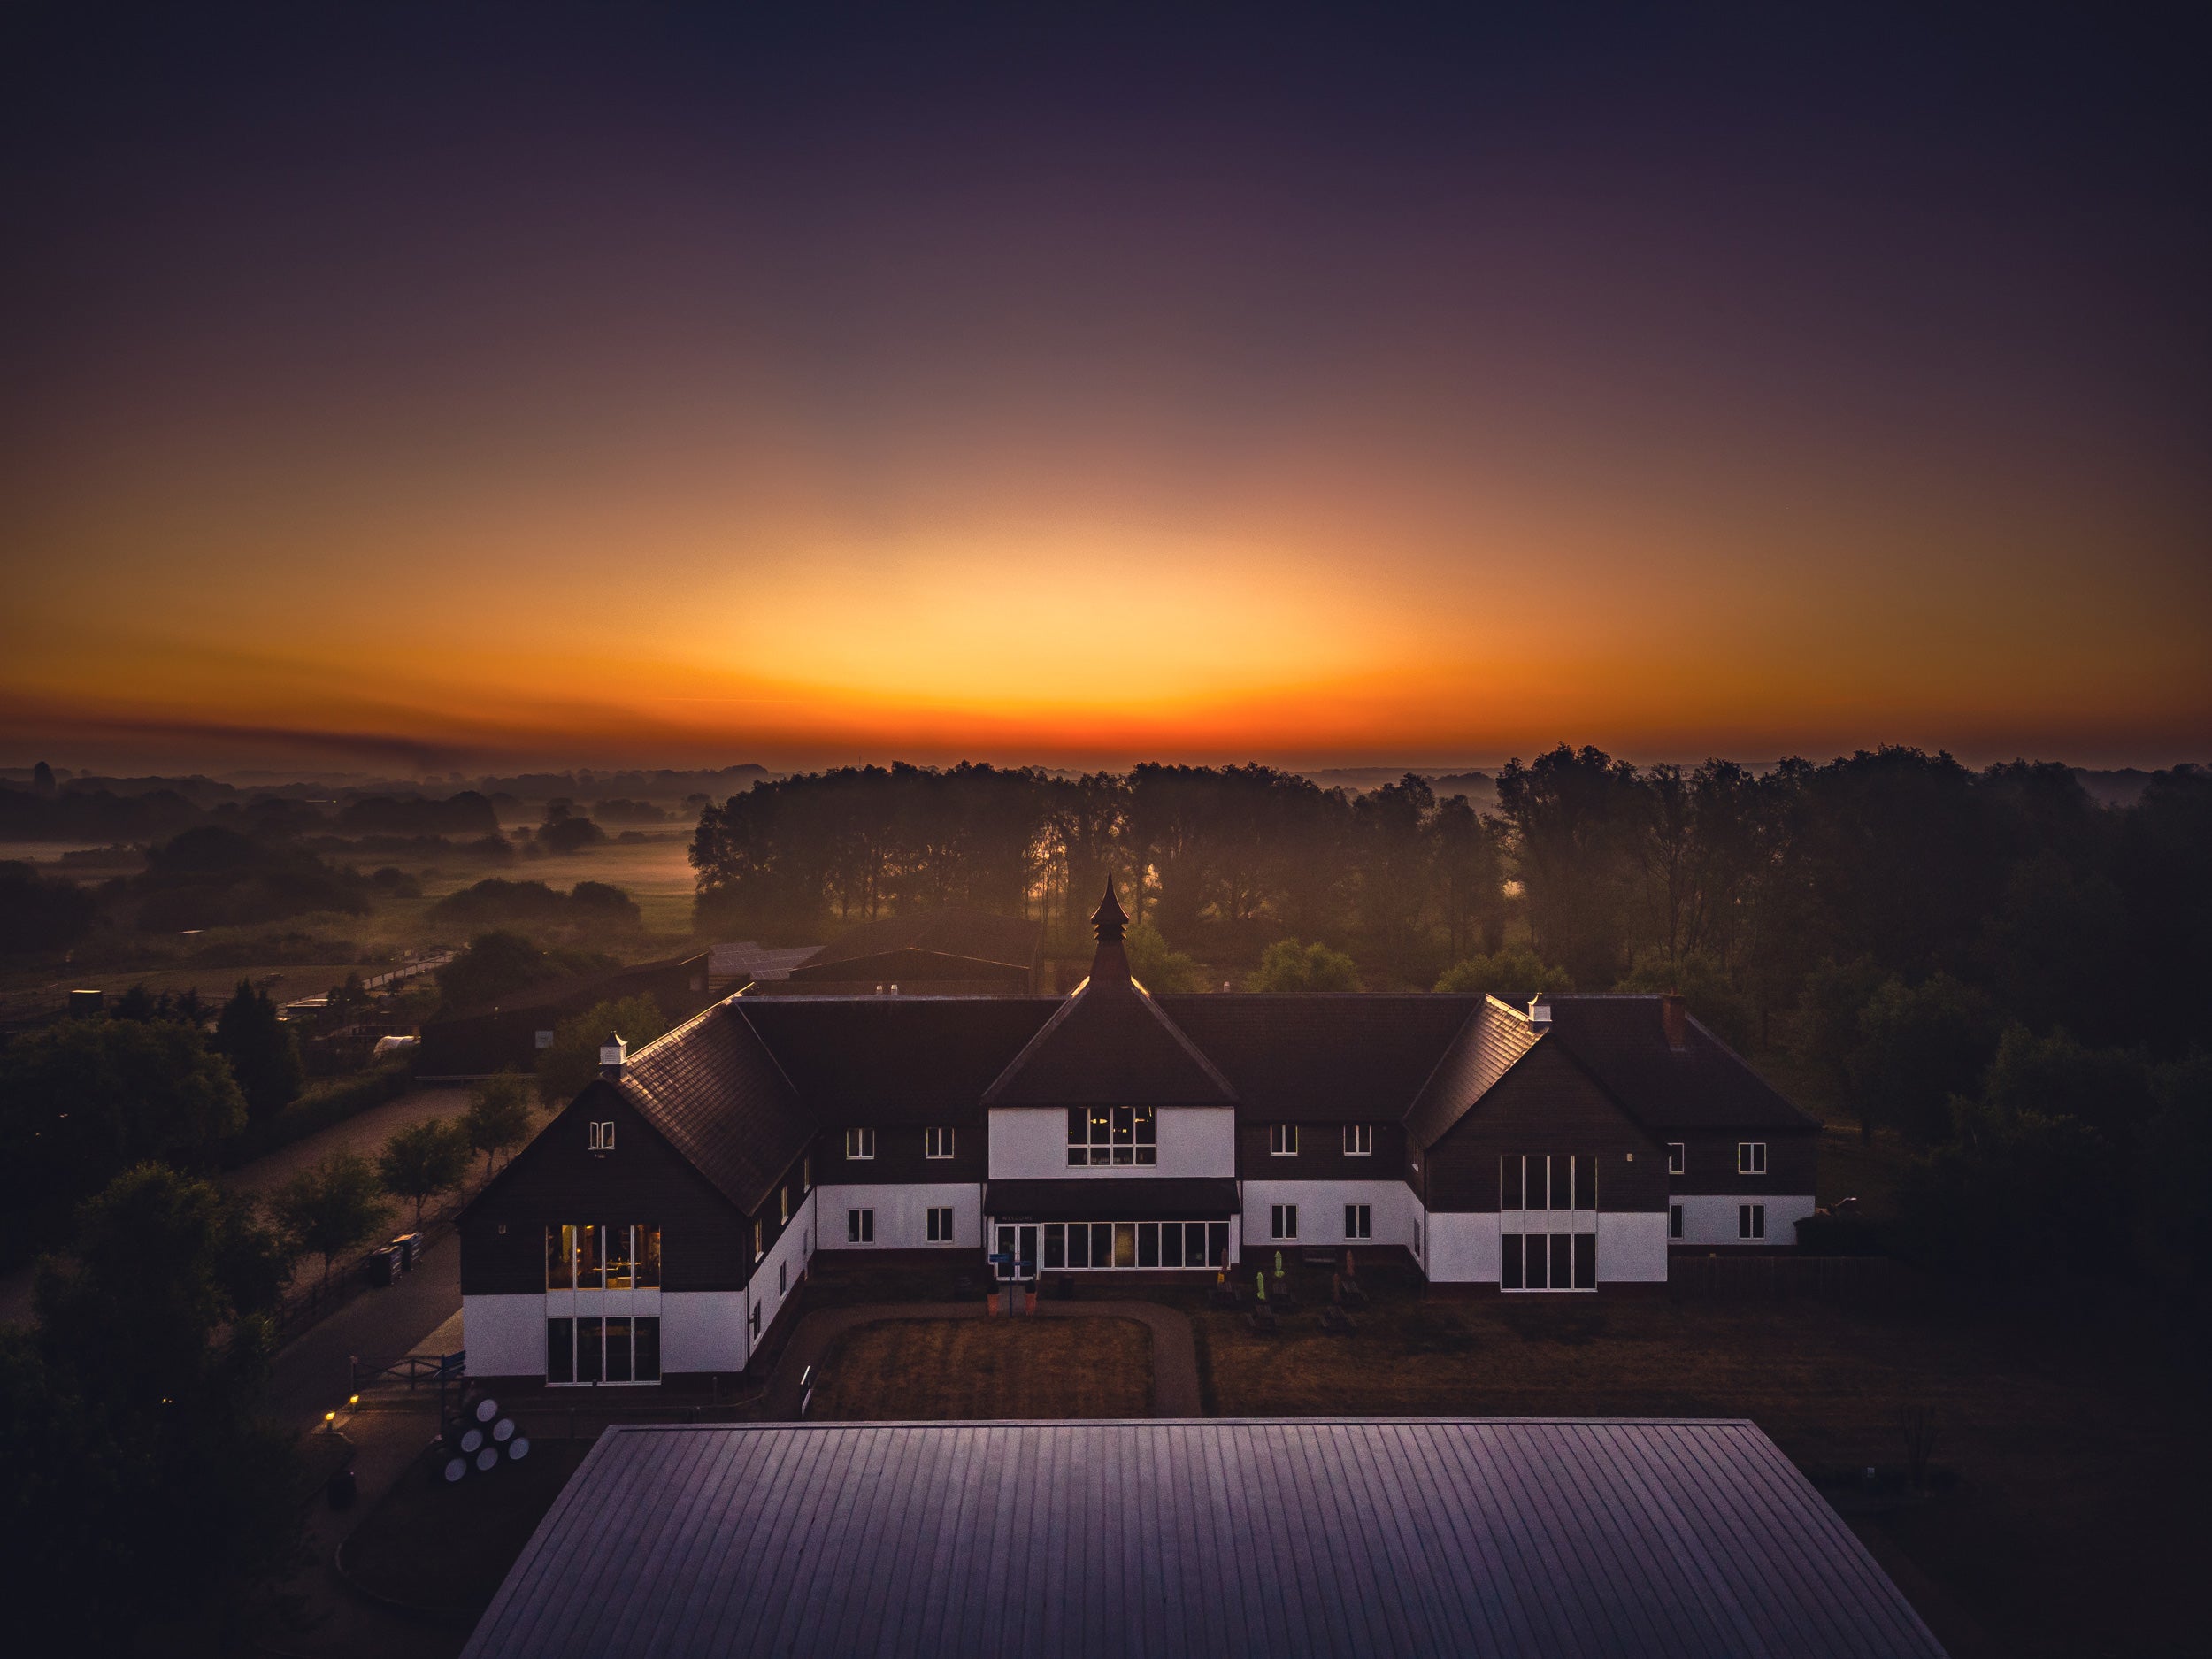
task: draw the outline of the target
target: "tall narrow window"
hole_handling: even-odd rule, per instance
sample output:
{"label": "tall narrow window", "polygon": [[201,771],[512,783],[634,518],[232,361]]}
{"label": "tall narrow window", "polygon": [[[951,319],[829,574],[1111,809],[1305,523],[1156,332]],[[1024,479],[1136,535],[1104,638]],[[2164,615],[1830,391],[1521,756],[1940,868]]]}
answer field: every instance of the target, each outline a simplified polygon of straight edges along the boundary
{"label": "tall narrow window", "polygon": [[547,1286],[549,1290],[574,1288],[575,1228],[572,1225],[549,1226],[546,1230],[547,1271]]}
{"label": "tall narrow window", "polygon": [[1367,1124],[1348,1124],[1343,1128],[1343,1154],[1348,1156],[1371,1156],[1373,1150],[1373,1125]]}
{"label": "tall narrow window", "polygon": [[1740,1175],[1765,1175],[1768,1171],[1767,1142],[1747,1141],[1738,1144],[1738,1169]]}
{"label": "tall narrow window", "polygon": [[876,1155],[876,1131],[870,1127],[852,1127],[846,1130],[844,1138],[845,1156],[849,1161],[872,1160]]}
{"label": "tall narrow window", "polygon": [[1667,1143],[1668,1171],[1670,1175],[1681,1175],[1686,1171],[1686,1143],[1675,1141]]}
{"label": "tall narrow window", "polygon": [[634,1258],[632,1253],[632,1229],[626,1225],[617,1225],[604,1227],[605,1245],[604,1284],[608,1290],[622,1290],[634,1288]]}
{"label": "tall narrow window", "polygon": [[780,1205],[780,1225],[787,1224],[790,1218],[791,1208],[791,1193],[787,1184],[779,1187]]}
{"label": "tall narrow window", "polygon": [[757,1219],[752,1223],[752,1246],[754,1260],[758,1261],[764,1256],[764,1227],[763,1223]]}
{"label": "tall narrow window", "polygon": [[801,1167],[800,1181],[802,1193],[811,1190],[813,1184],[811,1177],[811,1161],[810,1153],[803,1156]]}
{"label": "tall narrow window", "polygon": [[1299,1150],[1298,1125],[1291,1124],[1273,1124],[1269,1126],[1270,1155],[1277,1156],[1295,1156]]}
{"label": "tall narrow window", "polygon": [[1671,1239],[1678,1240],[1684,1238],[1684,1206],[1678,1203],[1670,1205],[1669,1218],[1669,1235]]}
{"label": "tall narrow window", "polygon": [[925,1157],[933,1160],[951,1159],[955,1155],[955,1130],[949,1126],[931,1126],[925,1131]]}

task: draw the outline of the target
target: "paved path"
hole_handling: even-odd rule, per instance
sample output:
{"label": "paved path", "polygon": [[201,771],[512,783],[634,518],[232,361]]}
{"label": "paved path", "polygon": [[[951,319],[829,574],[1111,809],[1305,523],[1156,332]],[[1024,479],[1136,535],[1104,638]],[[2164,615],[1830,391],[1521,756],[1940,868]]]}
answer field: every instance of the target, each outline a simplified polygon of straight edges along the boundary
{"label": "paved path", "polygon": [[[1187,1315],[1158,1303],[1134,1300],[1061,1302],[1040,1298],[1035,1304],[1035,1314],[1067,1317],[1121,1317],[1144,1324],[1152,1333],[1154,1417],[1194,1418],[1202,1415],[1193,1329]],[[797,1420],[800,1402],[799,1378],[829,1353],[840,1337],[857,1326],[887,1320],[986,1317],[986,1309],[980,1299],[969,1302],[866,1304],[817,1310],[804,1316],[778,1364],[768,1390],[764,1414],[772,1420]]]}

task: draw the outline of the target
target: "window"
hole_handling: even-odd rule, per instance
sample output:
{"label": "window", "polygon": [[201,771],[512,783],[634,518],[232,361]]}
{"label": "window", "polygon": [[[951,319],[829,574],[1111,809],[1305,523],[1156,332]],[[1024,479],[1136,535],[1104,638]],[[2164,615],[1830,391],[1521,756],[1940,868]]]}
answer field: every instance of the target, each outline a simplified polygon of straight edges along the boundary
{"label": "window", "polygon": [[848,1210],[848,1240],[849,1243],[863,1244],[872,1243],[874,1239],[874,1220],[872,1209],[853,1209]]}
{"label": "window", "polygon": [[628,1225],[572,1224],[546,1227],[546,1289],[622,1290],[658,1288],[661,1282],[661,1234],[658,1227]]}
{"label": "window", "polygon": [[1048,1223],[1042,1226],[1042,1264],[1047,1270],[1103,1270],[1131,1267],[1198,1268],[1225,1265],[1227,1257],[1228,1225],[1225,1222]]}
{"label": "window", "polygon": [[1587,1210],[1596,1209],[1596,1159],[1587,1155],[1534,1154],[1507,1154],[1501,1159],[1500,1210]]}
{"label": "window", "polygon": [[1343,1127],[1343,1154],[1348,1156],[1371,1156],[1373,1151],[1373,1125],[1365,1124],[1350,1124]]}
{"label": "window", "polygon": [[757,1218],[752,1225],[752,1247],[754,1261],[757,1262],[764,1256],[764,1225]]}
{"label": "window", "polygon": [[1747,1175],[1763,1175],[1768,1172],[1767,1143],[1752,1141],[1738,1143],[1738,1173]]}
{"label": "window", "polygon": [[925,1156],[929,1159],[949,1159],[954,1156],[955,1132],[951,1126],[933,1126],[926,1129],[925,1135]]}
{"label": "window", "polygon": [[1277,1240],[1294,1240],[1298,1235],[1298,1210],[1295,1204],[1272,1206],[1271,1221],[1271,1237]]}
{"label": "window", "polygon": [[1269,1148],[1271,1156],[1295,1156],[1299,1150],[1298,1125],[1286,1124],[1273,1124],[1269,1126]]}
{"label": "window", "polygon": [[1765,1208],[1764,1204],[1745,1204],[1740,1206],[1739,1240],[1763,1240],[1766,1235]]}
{"label": "window", "polygon": [[802,1194],[812,1189],[810,1153],[802,1158],[800,1181]]}
{"label": "window", "polygon": [[1587,1291],[1595,1289],[1594,1268],[1596,1239],[1594,1233],[1502,1233],[1501,1239],[1500,1286],[1506,1291]]}
{"label": "window", "polygon": [[615,1125],[612,1120],[594,1120],[589,1123],[588,1149],[594,1152],[605,1152],[613,1150]]}
{"label": "window", "polygon": [[926,1213],[926,1240],[933,1243],[950,1243],[954,1241],[953,1223],[953,1209],[949,1207],[929,1207]]}
{"label": "window", "polygon": [[791,1193],[787,1184],[780,1188],[780,1226],[789,1222],[791,1211]]}
{"label": "window", "polygon": [[855,1127],[846,1129],[844,1139],[845,1156],[849,1161],[871,1160],[876,1156],[876,1132],[872,1128]]}
{"label": "window", "polygon": [[1670,1205],[1669,1213],[1669,1236],[1671,1240],[1681,1240],[1684,1236],[1684,1206],[1678,1203]]}
{"label": "window", "polygon": [[750,1307],[749,1314],[749,1332],[751,1337],[757,1340],[760,1334],[762,1309],[758,1302],[753,1302]]}
{"label": "window", "polygon": [[657,1384],[661,1379],[659,1318],[655,1316],[621,1316],[547,1319],[546,1378],[549,1385]]}
{"label": "window", "polygon": [[1150,1107],[1096,1107],[1068,1109],[1067,1162],[1070,1167],[1156,1164],[1156,1116]]}
{"label": "window", "polygon": [[1365,1204],[1348,1204],[1344,1207],[1344,1236],[1348,1240],[1369,1240],[1371,1236],[1371,1207]]}
{"label": "window", "polygon": [[787,1262],[779,1263],[779,1297],[787,1293]]}
{"label": "window", "polygon": [[1668,1171],[1669,1175],[1680,1175],[1686,1173],[1686,1144],[1682,1142],[1667,1142]]}

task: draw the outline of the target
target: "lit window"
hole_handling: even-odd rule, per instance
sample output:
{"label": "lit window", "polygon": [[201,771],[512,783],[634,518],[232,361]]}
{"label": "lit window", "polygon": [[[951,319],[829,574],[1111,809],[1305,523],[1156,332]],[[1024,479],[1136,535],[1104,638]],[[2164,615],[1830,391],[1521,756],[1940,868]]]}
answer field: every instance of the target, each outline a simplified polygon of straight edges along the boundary
{"label": "lit window", "polygon": [[1269,1148],[1271,1156],[1295,1156],[1299,1150],[1298,1125],[1287,1124],[1273,1124],[1269,1126]]}
{"label": "lit window", "polygon": [[1371,1156],[1373,1151],[1373,1125],[1365,1124],[1345,1125],[1343,1131],[1343,1152],[1345,1156]]}
{"label": "lit window", "polygon": [[1738,1172],[1746,1175],[1763,1175],[1768,1172],[1767,1143],[1752,1141],[1738,1143]]}
{"label": "lit window", "polygon": [[874,1159],[876,1154],[876,1132],[873,1128],[856,1127],[846,1130],[844,1138],[845,1156],[848,1160],[856,1161]]}
{"label": "lit window", "polygon": [[929,1159],[951,1159],[954,1156],[955,1133],[953,1128],[949,1126],[933,1126],[926,1130],[925,1141],[925,1156]]}
{"label": "lit window", "polygon": [[1067,1162],[1070,1167],[1111,1165],[1153,1166],[1156,1162],[1155,1112],[1148,1107],[1072,1107],[1068,1110]]}
{"label": "lit window", "polygon": [[1668,1171],[1670,1175],[1680,1175],[1686,1173],[1686,1161],[1685,1142],[1669,1142],[1667,1146],[1668,1162]]}

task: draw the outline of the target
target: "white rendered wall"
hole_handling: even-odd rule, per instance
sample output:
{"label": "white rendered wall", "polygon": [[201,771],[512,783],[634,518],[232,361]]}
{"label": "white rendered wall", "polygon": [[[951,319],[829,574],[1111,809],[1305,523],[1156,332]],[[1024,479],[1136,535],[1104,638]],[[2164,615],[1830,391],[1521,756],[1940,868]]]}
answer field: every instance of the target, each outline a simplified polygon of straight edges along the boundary
{"label": "white rendered wall", "polygon": [[[816,1247],[832,1251],[876,1249],[953,1248],[979,1249],[982,1246],[981,1185],[976,1182],[913,1184],[841,1184],[816,1188],[818,1220],[822,1232]],[[927,1239],[926,1210],[934,1207],[953,1209],[954,1233],[950,1243],[933,1243]],[[858,1209],[874,1211],[874,1238],[870,1244],[854,1244],[849,1238],[848,1210]]]}
{"label": "white rendered wall", "polygon": [[990,1111],[989,1171],[991,1179],[1150,1179],[1168,1177],[1233,1177],[1236,1174],[1235,1110],[1230,1108],[1161,1108],[1156,1114],[1156,1161],[1153,1164],[1071,1167],[1067,1164],[1067,1117],[1064,1109],[1000,1108]]}
{"label": "white rendered wall", "polygon": [[1633,1211],[1600,1212],[1597,1225],[1596,1270],[1599,1285],[1614,1282],[1664,1282],[1667,1278],[1667,1217],[1664,1212]]}
{"label": "white rendered wall", "polygon": [[547,1347],[545,1299],[542,1294],[467,1295],[463,1298],[463,1340],[467,1373],[472,1377],[545,1377]]}
{"label": "white rendered wall", "polygon": [[[1683,1235],[1671,1241],[1678,1246],[1794,1246],[1796,1222],[1815,1213],[1815,1200],[1811,1194],[1764,1195],[1672,1194],[1669,1202],[1681,1205],[1684,1212]],[[1739,1237],[1739,1206],[1748,1202],[1765,1205],[1765,1238],[1747,1240]]]}
{"label": "white rendered wall", "polygon": [[[787,1225],[753,1271],[748,1292],[758,1310],[757,1327],[762,1335],[767,1332],[784,1303],[796,1291],[817,1240],[819,1187],[807,1194]],[[749,1363],[756,1340],[749,1325],[746,1330],[745,1354]],[[664,1371],[679,1369],[669,1363],[664,1353]]]}
{"label": "white rendered wall", "polygon": [[742,1289],[698,1292],[664,1292],[662,1297],[662,1364],[664,1372],[733,1372],[743,1370],[749,1356],[745,1314],[747,1294]]}
{"label": "white rendered wall", "polygon": [[1495,1212],[1437,1211],[1428,1217],[1426,1274],[1432,1282],[1498,1283],[1500,1268],[1499,1217]]}
{"label": "white rendered wall", "polygon": [[[1401,1180],[1246,1180],[1243,1185],[1243,1234],[1256,1250],[1272,1248],[1272,1207],[1287,1202],[1299,1206],[1299,1232],[1294,1244],[1312,1248],[1392,1245],[1411,1248],[1418,1241],[1419,1206],[1410,1189]],[[1362,1240],[1347,1240],[1343,1233],[1344,1206],[1366,1203],[1371,1210],[1371,1237]]]}

